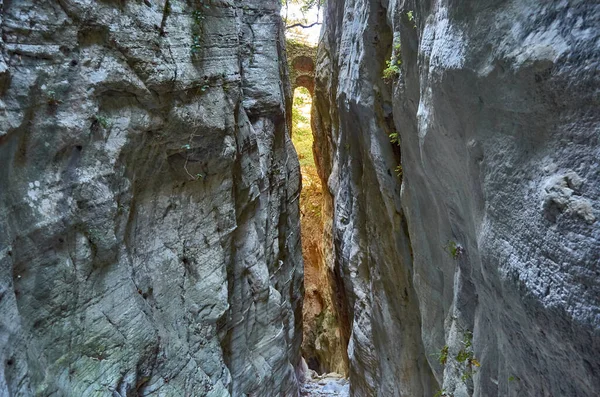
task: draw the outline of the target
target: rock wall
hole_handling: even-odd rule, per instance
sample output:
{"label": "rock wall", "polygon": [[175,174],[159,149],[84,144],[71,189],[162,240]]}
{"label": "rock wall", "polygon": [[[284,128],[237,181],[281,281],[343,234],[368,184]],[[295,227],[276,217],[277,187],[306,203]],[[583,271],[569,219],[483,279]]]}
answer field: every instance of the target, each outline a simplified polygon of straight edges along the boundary
{"label": "rock wall", "polygon": [[594,2],[574,1],[485,0],[474,2],[448,0],[430,1],[345,0],[326,3],[324,31],[317,62],[315,137],[322,177],[329,190],[331,227],[325,232],[329,244],[328,265],[335,276],[339,310],[347,313],[346,330],[349,340],[351,392],[356,396],[494,396],[594,396],[600,388],[600,178],[599,74],[600,6]]}
{"label": "rock wall", "polygon": [[158,1],[21,0],[0,2],[2,32],[0,78],[0,395],[121,396],[268,396],[297,395],[296,369],[300,363],[302,292],[302,266],[298,209],[299,165],[289,137],[286,114],[291,102],[278,0]]}

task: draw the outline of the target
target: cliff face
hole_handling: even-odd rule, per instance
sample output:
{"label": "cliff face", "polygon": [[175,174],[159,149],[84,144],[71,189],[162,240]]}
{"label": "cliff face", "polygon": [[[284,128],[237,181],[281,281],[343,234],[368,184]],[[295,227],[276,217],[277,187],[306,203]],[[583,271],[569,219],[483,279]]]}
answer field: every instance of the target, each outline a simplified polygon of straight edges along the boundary
{"label": "cliff face", "polygon": [[315,149],[321,159],[321,173],[330,193],[329,266],[336,278],[340,311],[347,313],[351,390],[356,396],[432,396],[438,391],[445,396],[594,396],[600,388],[600,198],[598,93],[600,61],[598,54],[600,7],[588,1],[424,1],[346,0],[327,3],[323,38],[317,59]]}
{"label": "cliff face", "polygon": [[293,395],[298,389],[294,369],[299,365],[301,336],[302,266],[298,209],[299,165],[289,138],[286,108],[290,101],[278,0],[190,2],[153,0],[147,1],[23,0],[4,2],[2,13],[2,56],[0,63],[0,395],[162,395],[166,396]]}

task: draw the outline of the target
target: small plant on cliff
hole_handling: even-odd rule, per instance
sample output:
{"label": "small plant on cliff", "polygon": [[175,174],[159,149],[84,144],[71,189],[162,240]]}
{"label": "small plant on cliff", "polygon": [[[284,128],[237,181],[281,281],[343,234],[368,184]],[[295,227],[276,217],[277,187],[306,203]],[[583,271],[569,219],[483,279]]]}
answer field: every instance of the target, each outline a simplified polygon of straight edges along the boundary
{"label": "small plant on cliff", "polygon": [[194,174],[190,173],[189,168],[188,170],[189,157],[189,153],[192,149],[192,142],[196,135],[192,132],[189,137],[188,142],[187,144],[182,145],[180,149],[185,151],[185,161],[183,166],[184,170],[186,173],[191,179],[192,180],[196,180],[205,179],[206,175],[206,172],[205,174],[199,173]]}
{"label": "small plant on cliff", "polygon": [[406,12],[406,16],[407,15],[409,21],[413,23],[413,27],[415,28],[417,27],[416,24],[413,11],[411,10],[410,10]]}
{"label": "small plant on cliff", "polygon": [[475,372],[474,367],[480,367],[481,365],[475,357],[472,348],[472,342],[473,334],[469,330],[464,333],[462,344],[463,342],[463,348],[457,353],[456,358],[457,362],[466,364],[466,367],[460,379],[464,382],[472,377]]}
{"label": "small plant on cliff", "polygon": [[454,260],[458,259],[464,252],[464,248],[459,244],[454,241],[449,241],[445,248],[449,253]]}
{"label": "small plant on cliff", "polygon": [[47,102],[50,107],[55,107],[62,103],[63,102],[59,99],[58,98],[56,93],[54,90],[50,90],[46,92]]}
{"label": "small plant on cliff", "polygon": [[439,361],[441,365],[445,365],[447,361],[448,356],[448,352],[449,348],[448,345],[445,345],[440,351],[440,352],[438,356],[438,361]]}
{"label": "small plant on cliff", "polygon": [[390,142],[393,143],[400,145],[400,142],[399,137],[397,132],[394,132],[389,134]]}
{"label": "small plant on cliff", "polygon": [[399,68],[401,64],[399,61],[394,61],[393,59],[389,59],[391,60],[386,61],[386,67],[383,72],[383,76],[384,80],[392,80],[398,76],[400,72],[400,68]]}
{"label": "small plant on cliff", "polygon": [[111,124],[108,118],[104,116],[99,115],[95,115],[94,117],[94,121],[103,128],[106,129],[110,127],[112,125]]}
{"label": "small plant on cliff", "polygon": [[403,175],[403,172],[402,165],[398,165],[395,169],[396,174],[398,178],[402,179]]}
{"label": "small plant on cliff", "polygon": [[[192,12],[193,23],[192,30],[192,35],[191,54],[195,55],[200,52],[202,45],[202,41],[201,36],[203,27],[203,23],[205,16],[202,10],[196,10]],[[209,6],[205,4],[202,6],[205,8],[209,8]]]}
{"label": "small plant on cliff", "polygon": [[400,67],[402,63],[400,53],[401,47],[400,42],[396,42],[393,47],[392,53],[390,59],[386,63],[386,67],[383,71],[383,79],[388,81],[392,80],[397,77],[400,73]]}
{"label": "small plant on cliff", "polygon": [[438,391],[433,397],[452,397],[452,395],[447,394],[447,392],[445,388]]}

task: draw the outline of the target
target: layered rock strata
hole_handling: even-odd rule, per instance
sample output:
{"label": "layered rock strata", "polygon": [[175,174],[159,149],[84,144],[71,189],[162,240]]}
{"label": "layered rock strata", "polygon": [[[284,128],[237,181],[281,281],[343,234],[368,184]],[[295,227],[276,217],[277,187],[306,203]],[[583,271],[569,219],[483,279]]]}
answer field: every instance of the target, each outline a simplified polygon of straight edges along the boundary
{"label": "layered rock strata", "polygon": [[359,396],[594,396],[600,388],[600,198],[598,93],[600,61],[598,54],[600,7],[592,1],[440,1],[348,0],[328,2],[325,13],[325,28],[318,54],[316,89],[316,150],[331,204],[328,266],[336,277],[339,311],[347,313],[346,330],[349,341],[351,393]]}
{"label": "layered rock strata", "polygon": [[2,31],[0,70],[0,395],[79,396],[99,395],[222,396],[269,396],[296,395],[299,391],[295,370],[300,364],[302,280],[302,265],[298,207],[299,165],[289,137],[286,109],[291,105],[278,0],[150,1],[22,0],[0,2]]}

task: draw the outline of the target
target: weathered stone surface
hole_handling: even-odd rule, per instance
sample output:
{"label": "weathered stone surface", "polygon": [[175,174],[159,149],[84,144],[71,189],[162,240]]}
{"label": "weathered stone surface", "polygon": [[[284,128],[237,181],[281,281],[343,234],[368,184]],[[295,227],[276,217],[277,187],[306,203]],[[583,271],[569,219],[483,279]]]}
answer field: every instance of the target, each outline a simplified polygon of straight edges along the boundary
{"label": "weathered stone surface", "polygon": [[[377,0],[329,1],[325,15],[325,31],[318,56],[316,89],[317,127],[315,133],[323,178],[331,193],[330,265],[348,313],[351,392],[357,396],[432,396],[439,389],[446,396],[595,396],[600,388],[600,209],[599,74],[600,7],[592,1],[539,1],[415,2]],[[399,43],[400,73],[388,82],[382,80],[383,69]],[[402,152],[389,138],[398,132]],[[401,181],[394,170],[401,162]]]}
{"label": "weathered stone surface", "polygon": [[[393,125],[387,124],[380,90],[373,84],[381,80],[381,69],[373,63],[384,56],[385,46],[372,44],[392,38],[384,17],[376,24],[377,12],[371,13],[369,2],[335,3],[328,4],[326,15],[326,28],[317,61],[315,133],[317,141],[316,150],[321,159],[322,176],[329,189],[331,204],[325,204],[332,218],[330,241],[333,248],[327,260],[336,285],[338,308],[349,344],[351,390],[355,396],[411,396],[434,395],[435,381],[427,363],[421,339],[419,308],[410,273],[411,251],[399,199],[401,181],[393,172],[399,161],[399,152],[389,142],[388,134]],[[391,113],[391,106],[387,104],[386,110]]]}
{"label": "weathered stone surface", "polygon": [[286,39],[286,48],[288,63],[288,67],[292,92],[298,87],[306,87],[312,95],[314,93],[315,65],[317,47],[313,45],[290,39]]}
{"label": "weathered stone surface", "polygon": [[139,395],[174,396],[290,396],[299,393],[295,370],[300,364],[302,271],[298,209],[299,165],[289,138],[286,110],[291,96],[286,72],[278,1],[157,1],[22,0],[5,2],[0,13],[2,28],[0,79],[0,395],[121,396]]}

